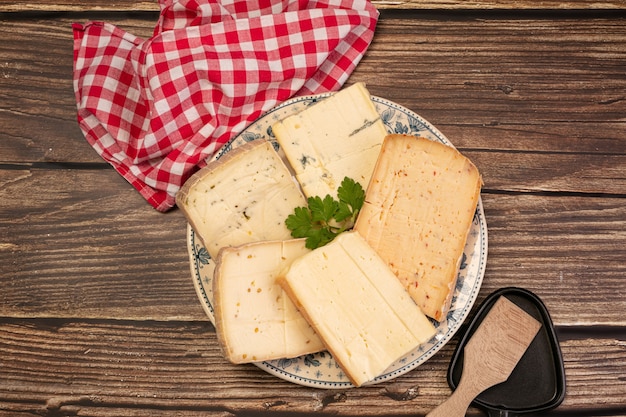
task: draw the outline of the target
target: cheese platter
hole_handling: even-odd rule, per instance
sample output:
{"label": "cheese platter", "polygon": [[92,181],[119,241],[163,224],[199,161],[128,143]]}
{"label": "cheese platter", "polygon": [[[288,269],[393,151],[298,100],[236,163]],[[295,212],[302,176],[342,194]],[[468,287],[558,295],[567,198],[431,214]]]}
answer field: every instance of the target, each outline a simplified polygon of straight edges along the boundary
{"label": "cheese platter", "polygon": [[[481,286],[485,270],[487,257],[487,227],[481,200],[479,199],[464,249],[450,307],[445,317],[438,321],[432,320],[436,330],[435,336],[415,350],[396,361],[383,373],[367,384],[374,384],[390,380],[419,366],[431,357],[452,338],[468,315],[476,299]],[[324,351],[297,357],[255,362],[256,366],[275,376],[297,384],[319,388],[347,388],[353,386],[349,379],[329,352]],[[294,98],[270,110],[223,147],[213,159],[217,160],[236,148],[256,140],[263,139],[269,141],[283,158],[285,157],[271,127],[286,117],[295,114],[324,99],[333,93]],[[452,143],[438,130],[426,120],[410,110],[383,98],[372,96],[372,101],[388,133],[403,134],[419,136],[453,147]],[[187,231],[187,242],[191,272],[195,289],[202,306],[210,321],[215,324],[212,283],[215,264],[193,227],[189,225]]]}

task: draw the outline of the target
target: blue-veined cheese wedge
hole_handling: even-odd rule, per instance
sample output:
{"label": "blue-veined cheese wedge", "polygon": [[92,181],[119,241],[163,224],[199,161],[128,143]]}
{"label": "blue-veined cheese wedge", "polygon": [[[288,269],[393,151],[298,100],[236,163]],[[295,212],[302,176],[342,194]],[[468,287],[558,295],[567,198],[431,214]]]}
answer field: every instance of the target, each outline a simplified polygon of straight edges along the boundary
{"label": "blue-veined cheese wedge", "polygon": [[244,144],[227,153],[218,160],[210,163],[187,180],[176,196],[177,206],[181,209],[194,230],[200,237],[211,257],[215,258],[222,247],[233,246],[256,241],[290,239],[291,235],[285,224],[285,219],[297,207],[306,205],[306,200],[286,165],[268,141],[260,139]]}
{"label": "blue-veined cheese wedge", "polygon": [[276,277],[288,267],[293,261],[309,252],[305,245],[305,239],[294,239],[283,241],[265,241],[246,244],[235,247],[226,247],[221,249],[216,260],[216,267],[212,284],[213,288],[214,311],[217,336],[225,356],[233,363],[245,363],[284,358],[290,358],[324,350],[324,345],[311,327],[276,281]]}
{"label": "blue-veined cheese wedge", "polygon": [[379,376],[397,360],[417,348],[435,334],[434,326],[421,311],[386,264],[357,232],[349,231],[341,234],[328,244],[312,251],[295,260],[278,281],[320,337],[328,350],[354,385],[359,386]]}
{"label": "blue-veined cheese wedge", "polygon": [[371,99],[370,94],[363,83],[356,83],[274,124],[272,130],[296,176],[306,197],[317,196],[323,197],[328,194],[335,197],[337,189],[346,176],[352,178],[366,188],[376,162],[382,141],[387,131]]}
{"label": "blue-veined cheese wedge", "polygon": [[473,163],[454,148],[423,138],[405,135],[390,135],[385,138],[372,178],[366,191],[365,202],[354,227],[387,263],[425,314],[437,320],[444,318],[449,308],[463,251],[476,209],[482,184],[481,176]]}

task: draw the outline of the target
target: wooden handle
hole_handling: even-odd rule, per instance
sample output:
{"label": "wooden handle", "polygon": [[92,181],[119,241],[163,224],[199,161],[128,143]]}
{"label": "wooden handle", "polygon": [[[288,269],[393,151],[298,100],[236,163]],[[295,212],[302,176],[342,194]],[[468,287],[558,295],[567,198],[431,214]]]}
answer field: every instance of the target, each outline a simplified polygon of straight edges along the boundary
{"label": "wooden handle", "polygon": [[492,386],[506,381],[542,325],[518,306],[504,297],[500,297],[494,304],[464,348],[464,359],[461,379],[456,389],[448,399],[428,414],[427,417],[464,416],[468,407],[474,398],[483,391]]}
{"label": "wooden handle", "polygon": [[468,383],[463,383],[463,376],[456,390],[452,393],[450,397],[429,413],[428,413],[426,417],[461,417],[465,416],[467,409],[473,400],[482,390],[482,388],[478,388],[472,384]]}

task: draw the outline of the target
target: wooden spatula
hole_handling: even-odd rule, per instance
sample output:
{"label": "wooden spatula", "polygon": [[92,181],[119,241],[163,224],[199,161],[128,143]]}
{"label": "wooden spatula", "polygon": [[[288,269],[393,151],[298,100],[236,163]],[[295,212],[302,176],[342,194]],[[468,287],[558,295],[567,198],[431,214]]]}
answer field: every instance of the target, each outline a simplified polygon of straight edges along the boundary
{"label": "wooden spatula", "polygon": [[445,417],[464,416],[467,409],[474,398],[489,387],[506,381],[541,327],[541,323],[536,320],[515,304],[502,295],[494,304],[466,345],[463,352],[463,371],[457,388],[447,400],[429,413],[426,417]]}

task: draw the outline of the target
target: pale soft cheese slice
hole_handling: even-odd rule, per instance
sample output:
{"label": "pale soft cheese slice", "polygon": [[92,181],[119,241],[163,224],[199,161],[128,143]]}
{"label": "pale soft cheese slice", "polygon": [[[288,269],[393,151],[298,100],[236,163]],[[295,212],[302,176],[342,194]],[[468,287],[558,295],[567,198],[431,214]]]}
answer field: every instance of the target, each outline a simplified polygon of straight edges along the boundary
{"label": "pale soft cheese slice", "polygon": [[233,363],[244,363],[294,357],[324,350],[324,345],[290,299],[276,282],[276,277],[296,259],[311,251],[305,247],[305,239],[295,239],[283,241],[264,241],[221,249],[217,258],[213,282],[214,312],[217,336],[225,356]]}
{"label": "pale soft cheese slice", "polygon": [[366,188],[372,173],[383,139],[387,132],[373,103],[370,94],[363,83],[356,83],[274,124],[272,130],[296,175],[306,197],[317,196],[323,197],[328,194],[335,197],[337,189],[346,176],[358,182]]}
{"label": "pale soft cheese slice", "polygon": [[218,160],[210,163],[187,180],[177,195],[176,201],[194,230],[198,234],[213,259],[222,247],[233,246],[256,241],[290,239],[291,235],[285,224],[285,219],[297,207],[306,205],[306,200],[285,164],[271,144],[267,141],[260,139],[245,144],[227,153]]}
{"label": "pale soft cheese slice", "polygon": [[437,320],[444,318],[449,308],[463,251],[476,209],[482,184],[481,176],[472,162],[452,147],[423,138],[401,135],[390,135],[385,138],[372,178],[366,192],[366,200],[354,227],[387,263],[425,314]]}
{"label": "pale soft cheese slice", "polygon": [[417,348],[432,337],[436,331],[432,324],[413,301],[390,269],[357,232],[345,232],[336,237],[331,243],[316,249],[295,260],[287,271],[278,281],[321,338],[328,350],[354,385],[359,386],[379,376],[397,360]]}

